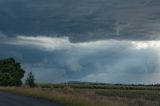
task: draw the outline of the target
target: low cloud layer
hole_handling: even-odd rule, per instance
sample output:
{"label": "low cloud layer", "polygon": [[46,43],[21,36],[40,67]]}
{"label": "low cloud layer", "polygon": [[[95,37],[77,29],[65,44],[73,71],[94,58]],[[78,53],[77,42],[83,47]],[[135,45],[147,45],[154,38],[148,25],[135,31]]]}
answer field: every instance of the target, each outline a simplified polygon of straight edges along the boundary
{"label": "low cloud layer", "polygon": [[15,38],[10,40],[8,43],[7,40],[0,44],[0,51],[8,51],[6,52],[1,52],[0,56],[4,58],[5,57],[12,56],[14,57],[23,63],[23,67],[28,71],[33,70],[36,77],[36,82],[62,82],[74,80],[85,81],[91,81],[95,82],[95,81],[111,83],[156,83],[160,81],[158,77],[160,73],[159,69],[160,59],[159,50],[157,50],[157,47],[160,47],[160,41],[129,41],[107,40],[102,40],[89,42],[77,43],[71,43],[67,37],[60,38],[48,37],[32,37],[18,36]]}
{"label": "low cloud layer", "polygon": [[104,39],[132,40],[155,40],[160,39],[159,31],[160,23],[160,11],[159,13],[160,7],[159,8],[160,1],[158,0],[99,0],[83,0],[79,1],[71,0],[44,0],[13,0],[15,1],[9,0],[0,0],[0,32],[5,34],[8,36],[12,36],[23,35],[30,36],[45,35],[55,37],[62,37],[66,36],[73,42],[82,42],[99,40]]}

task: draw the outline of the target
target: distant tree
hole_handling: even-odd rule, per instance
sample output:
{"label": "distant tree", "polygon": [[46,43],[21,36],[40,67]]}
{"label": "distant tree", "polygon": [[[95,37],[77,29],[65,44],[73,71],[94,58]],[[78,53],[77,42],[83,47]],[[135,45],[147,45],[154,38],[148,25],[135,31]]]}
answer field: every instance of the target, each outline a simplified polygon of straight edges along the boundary
{"label": "distant tree", "polygon": [[30,72],[29,73],[26,80],[26,85],[31,86],[29,87],[34,87],[35,85],[35,79],[33,74],[32,71]]}
{"label": "distant tree", "polygon": [[3,86],[20,86],[22,83],[21,79],[23,78],[25,72],[21,67],[20,63],[16,62],[14,58],[8,58],[6,59],[0,60],[0,85]]}

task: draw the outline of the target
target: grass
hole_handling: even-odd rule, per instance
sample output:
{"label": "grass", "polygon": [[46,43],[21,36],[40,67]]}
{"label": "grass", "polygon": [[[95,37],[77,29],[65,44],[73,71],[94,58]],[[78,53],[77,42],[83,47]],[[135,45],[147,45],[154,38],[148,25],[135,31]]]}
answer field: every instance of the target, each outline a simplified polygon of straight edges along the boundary
{"label": "grass", "polygon": [[60,88],[55,87],[55,89],[52,85],[52,87],[46,87],[48,88],[42,87],[31,88],[19,87],[0,87],[0,90],[10,92],[17,93],[29,96],[45,99],[62,104],[63,104],[66,106],[160,106],[160,94],[159,90],[150,90],[124,89],[93,89],[89,88],[83,89],[73,88],[69,86],[65,86]]}

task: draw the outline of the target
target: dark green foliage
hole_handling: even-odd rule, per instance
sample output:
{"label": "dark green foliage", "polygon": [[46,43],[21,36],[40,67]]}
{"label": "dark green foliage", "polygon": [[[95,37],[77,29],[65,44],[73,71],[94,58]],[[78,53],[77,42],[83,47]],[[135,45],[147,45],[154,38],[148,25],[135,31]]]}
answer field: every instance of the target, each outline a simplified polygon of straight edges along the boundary
{"label": "dark green foliage", "polygon": [[26,85],[31,86],[29,87],[34,87],[35,85],[34,79],[35,80],[33,73],[32,74],[32,70],[28,75],[26,81]]}
{"label": "dark green foliage", "polygon": [[0,85],[3,86],[20,86],[22,83],[21,79],[23,78],[25,72],[21,67],[20,63],[18,63],[12,58],[8,58],[6,59],[0,60]]}

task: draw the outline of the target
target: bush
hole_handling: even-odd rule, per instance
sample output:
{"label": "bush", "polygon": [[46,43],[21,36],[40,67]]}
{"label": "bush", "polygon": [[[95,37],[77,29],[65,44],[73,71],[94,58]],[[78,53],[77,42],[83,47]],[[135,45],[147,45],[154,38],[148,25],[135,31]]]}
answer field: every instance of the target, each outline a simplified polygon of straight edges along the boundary
{"label": "bush", "polygon": [[35,85],[35,81],[34,83],[35,79],[34,76],[32,72],[32,70],[28,75],[26,81],[26,85],[31,86],[29,87],[34,87]]}

